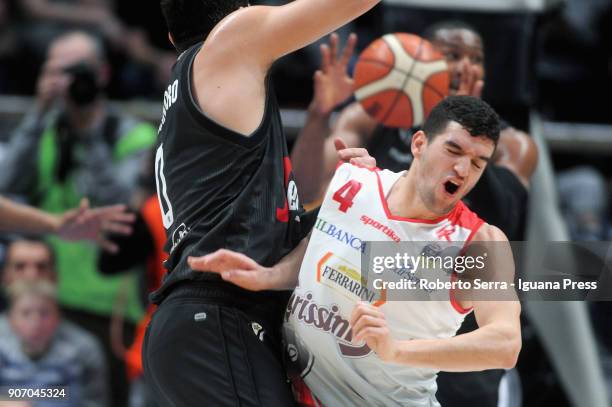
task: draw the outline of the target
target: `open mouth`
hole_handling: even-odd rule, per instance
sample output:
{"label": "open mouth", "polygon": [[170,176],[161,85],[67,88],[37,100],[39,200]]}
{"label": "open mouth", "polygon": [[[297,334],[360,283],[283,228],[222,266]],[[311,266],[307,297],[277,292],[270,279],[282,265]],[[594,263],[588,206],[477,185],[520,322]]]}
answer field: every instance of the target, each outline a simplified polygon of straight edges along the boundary
{"label": "open mouth", "polygon": [[460,187],[451,181],[447,181],[444,185],[446,192],[452,195],[454,195],[458,190],[459,188]]}

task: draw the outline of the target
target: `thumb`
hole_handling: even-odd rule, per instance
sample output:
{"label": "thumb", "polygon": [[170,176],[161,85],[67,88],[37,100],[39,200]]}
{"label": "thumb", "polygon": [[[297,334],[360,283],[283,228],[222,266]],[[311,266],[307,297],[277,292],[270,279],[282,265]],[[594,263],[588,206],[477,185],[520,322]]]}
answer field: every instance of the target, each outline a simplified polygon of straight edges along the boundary
{"label": "thumb", "polygon": [[347,148],[348,147],[344,141],[340,138],[335,138],[334,141],[334,145],[336,149],[336,151],[339,151]]}

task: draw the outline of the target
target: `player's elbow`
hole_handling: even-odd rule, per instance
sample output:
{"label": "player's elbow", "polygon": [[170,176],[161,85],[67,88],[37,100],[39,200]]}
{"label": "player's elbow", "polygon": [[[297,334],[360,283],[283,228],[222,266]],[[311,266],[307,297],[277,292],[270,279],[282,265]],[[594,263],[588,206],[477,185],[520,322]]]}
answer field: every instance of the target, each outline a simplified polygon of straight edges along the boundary
{"label": "player's elbow", "polygon": [[503,341],[501,352],[499,352],[499,368],[508,369],[514,368],[516,366],[522,345],[522,341],[520,335],[515,335]]}

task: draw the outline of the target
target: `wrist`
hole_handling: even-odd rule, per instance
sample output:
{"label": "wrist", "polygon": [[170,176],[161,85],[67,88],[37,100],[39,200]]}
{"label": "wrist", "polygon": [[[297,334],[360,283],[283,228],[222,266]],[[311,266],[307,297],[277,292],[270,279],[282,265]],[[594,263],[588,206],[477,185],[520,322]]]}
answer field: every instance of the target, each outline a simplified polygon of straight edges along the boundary
{"label": "wrist", "polygon": [[330,116],[331,116],[332,110],[326,109],[314,100],[309,104],[308,111],[309,116],[322,120],[329,120]]}
{"label": "wrist", "polygon": [[63,218],[61,215],[57,215],[49,214],[46,223],[46,228],[45,232],[48,234],[56,234],[60,232],[63,222]]}

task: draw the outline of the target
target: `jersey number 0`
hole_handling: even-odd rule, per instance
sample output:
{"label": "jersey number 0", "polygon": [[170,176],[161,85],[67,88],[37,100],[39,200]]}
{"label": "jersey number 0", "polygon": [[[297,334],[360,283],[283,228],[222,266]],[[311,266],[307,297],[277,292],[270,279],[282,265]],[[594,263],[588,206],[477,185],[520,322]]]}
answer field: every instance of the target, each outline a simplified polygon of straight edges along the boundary
{"label": "jersey number 0", "polygon": [[163,143],[161,144],[156,151],[155,166],[155,171],[156,185],[162,216],[163,224],[166,229],[170,228],[174,221],[172,205],[171,204],[167,194],[167,187],[164,175]]}

